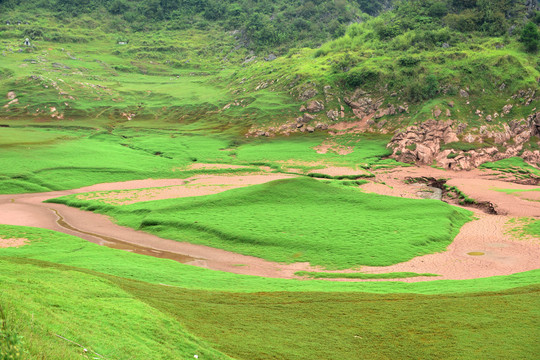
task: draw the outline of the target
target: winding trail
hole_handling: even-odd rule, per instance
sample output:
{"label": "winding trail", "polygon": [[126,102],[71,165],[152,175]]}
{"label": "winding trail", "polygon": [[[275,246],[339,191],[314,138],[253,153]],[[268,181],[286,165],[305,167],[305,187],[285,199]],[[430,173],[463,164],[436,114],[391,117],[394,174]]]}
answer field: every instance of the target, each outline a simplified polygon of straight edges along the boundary
{"label": "winding trail", "polygon": [[[207,195],[239,187],[258,184],[292,176],[283,174],[227,175],[226,176],[210,175],[199,176],[187,179],[143,180],[102,184],[71,190],[29,194],[0,195],[0,223],[45,228],[77,236],[97,244],[147,255],[170,259],[188,264],[232,273],[281,278],[295,278],[295,271],[325,271],[306,263],[282,264],[210,247],[165,239],[113,223],[108,217],[59,204],[43,203],[47,199],[73,194],[81,193],[118,190],[118,192],[93,195],[100,199],[123,203],[178,197]],[[442,275],[438,277],[420,277],[394,280],[411,282],[444,279],[466,279],[510,274],[540,268],[540,239],[516,239],[507,234],[507,221],[513,216],[540,217],[540,203],[518,196],[494,190],[496,188],[531,190],[537,187],[502,182],[481,171],[463,172],[452,172],[419,167],[376,171],[376,182],[362,186],[367,191],[386,195],[420,198],[422,191],[429,191],[424,184],[404,184],[405,178],[426,176],[438,178],[450,178],[449,183],[457,186],[469,196],[478,199],[489,199],[503,215],[487,215],[475,209],[475,214],[478,219],[466,224],[446,252],[417,257],[406,262],[385,267],[362,267],[361,272],[372,273],[402,272],[433,273]],[[367,280],[333,279],[337,281],[371,281]]]}

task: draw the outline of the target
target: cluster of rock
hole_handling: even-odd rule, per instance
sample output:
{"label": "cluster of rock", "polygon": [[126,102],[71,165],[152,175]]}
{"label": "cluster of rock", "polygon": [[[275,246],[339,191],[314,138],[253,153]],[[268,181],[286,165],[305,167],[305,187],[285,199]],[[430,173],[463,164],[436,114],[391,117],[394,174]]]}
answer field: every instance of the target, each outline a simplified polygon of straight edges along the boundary
{"label": "cluster of rock", "polygon": [[291,121],[281,125],[278,127],[270,127],[266,129],[251,129],[246,135],[246,137],[270,137],[274,136],[278,134],[287,136],[293,133],[306,133],[304,132],[312,133],[318,130],[328,130],[328,124],[318,121],[317,120],[316,116],[309,113],[304,113],[303,115]]}
{"label": "cluster of rock", "polygon": [[[393,151],[393,156],[396,160],[409,163],[431,164],[435,162],[446,169],[469,170],[477,167],[483,163],[494,161],[516,156],[521,156],[528,162],[534,164],[540,164],[540,151],[523,151],[523,145],[533,137],[540,135],[540,112],[536,112],[526,119],[516,120],[497,126],[485,125],[466,134],[467,124],[455,122],[451,120],[442,121],[430,120],[418,125],[408,127],[404,130],[396,133],[388,145]],[[442,145],[454,143],[459,141],[475,144],[476,149],[467,151],[453,149],[449,145],[446,150],[441,150]],[[487,145],[486,140],[493,144],[492,146]]]}

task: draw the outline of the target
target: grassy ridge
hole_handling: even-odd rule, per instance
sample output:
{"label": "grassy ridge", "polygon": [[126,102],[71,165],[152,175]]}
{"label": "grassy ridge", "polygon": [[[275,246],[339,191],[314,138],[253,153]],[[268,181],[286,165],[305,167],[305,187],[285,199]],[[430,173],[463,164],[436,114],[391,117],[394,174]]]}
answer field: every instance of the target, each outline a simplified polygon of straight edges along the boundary
{"label": "grassy ridge", "polygon": [[299,271],[294,274],[298,276],[303,276],[315,279],[382,279],[399,279],[415,277],[424,276],[435,277],[440,275],[428,273],[400,272],[382,273],[378,274],[364,273],[339,273],[317,272]]}
{"label": "grassy ridge", "polygon": [[511,173],[518,178],[526,179],[532,177],[540,177],[540,170],[528,164],[522,159],[518,157],[514,157],[505,159],[494,162],[485,163],[480,166],[480,168],[490,169],[497,170],[503,172]]}
{"label": "grassy ridge", "polygon": [[[481,356],[534,359],[536,354],[537,322],[539,318],[538,285],[538,271],[509,276],[461,281],[436,281],[428,283],[343,283],[271,279],[222,273],[98,246],[72,236],[36,228],[0,226],[1,237],[27,237],[31,244],[18,248],[0,249],[0,281],[3,285],[0,300],[14,330],[23,337],[23,347],[30,357],[73,359],[81,357],[82,349],[55,336],[59,334],[109,358],[126,359],[167,358],[192,358],[194,354],[207,359],[227,358],[223,353],[238,359],[264,359],[270,356],[293,359],[334,358],[357,359],[456,357],[471,359]],[[361,291],[389,292],[394,294],[369,294]],[[423,291],[434,295],[417,295]],[[159,282],[177,286],[161,286]],[[321,343],[321,336],[328,340]]]}
{"label": "grassy ridge", "polygon": [[31,245],[18,248],[10,248],[0,249],[1,256],[33,259],[86,269],[124,278],[134,279],[155,284],[165,284],[175,287],[190,289],[242,292],[271,292],[278,291],[307,292],[311,291],[338,292],[401,293],[435,294],[468,293],[478,291],[497,291],[539,283],[540,270],[512,275],[470,280],[442,280],[414,283],[388,282],[364,282],[360,283],[292,280],[257,277],[220,272],[182,264],[171,260],[164,260],[103,247],[69,235],[39,228],[0,225],[0,236],[6,238],[26,238],[31,241]]}
{"label": "grassy ridge", "polygon": [[115,207],[99,202],[80,200],[75,196],[62,197],[51,201],[92,210],[112,216],[120,224],[144,230],[165,238],[207,245],[258,257],[273,261],[294,262],[308,261],[312,264],[340,269],[363,265],[384,266],[406,261],[416,256],[444,250],[451,242],[463,224],[469,220],[469,212],[436,201],[424,200],[413,200],[362,193],[353,188],[332,186],[315,180],[305,178],[273,181],[269,183],[207,196],[154,201]]}

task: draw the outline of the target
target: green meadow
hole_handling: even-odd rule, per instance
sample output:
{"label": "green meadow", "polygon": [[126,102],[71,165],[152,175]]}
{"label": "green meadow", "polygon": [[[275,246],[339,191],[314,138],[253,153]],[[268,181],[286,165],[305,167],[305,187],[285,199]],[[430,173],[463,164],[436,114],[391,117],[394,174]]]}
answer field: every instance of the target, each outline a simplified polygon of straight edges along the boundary
{"label": "green meadow", "polygon": [[470,212],[433,200],[413,200],[363,193],[352,187],[334,186],[309,178],[278,180],[268,183],[206,196],[143,202],[129,205],[111,206],[100,201],[80,200],[75,195],[49,200],[98,212],[111,216],[121,225],[143,230],[165,238],[202,244],[280,262],[303,262],[338,269],[349,268],[362,265],[383,266],[405,261],[420,255],[442,251],[450,244],[462,225],[469,220]]}
{"label": "green meadow", "polygon": [[98,246],[75,237],[43,229],[0,225],[0,235],[5,238],[22,237],[29,239],[30,243],[19,248],[0,249],[1,304],[6,315],[6,327],[2,334],[9,334],[24,353],[24,358],[73,359],[83,356],[121,359],[174,358],[191,358],[195,355],[207,359],[263,359],[268,357],[308,359],[317,358],[380,359],[396,356],[404,358],[424,358],[437,357],[473,359],[485,355],[497,358],[502,353],[518,358],[532,359],[536,356],[535,339],[538,334],[538,271],[499,277],[458,281],[435,281],[415,283],[387,282],[360,283],[274,279],[224,273]]}
{"label": "green meadow", "polygon": [[[346,155],[338,155],[334,153],[318,154],[314,148],[324,141],[325,137],[317,136],[293,139],[289,142],[283,139],[275,139],[264,141],[240,141],[232,133],[203,135],[203,130],[184,129],[170,130],[139,128],[102,128],[35,126],[2,127],[0,139],[1,160],[6,166],[0,176],[1,193],[13,193],[36,192],[77,188],[99,183],[151,178],[182,178],[202,173],[196,170],[187,170],[188,166],[197,163],[222,163],[248,166],[248,169],[204,170],[204,173],[251,172],[260,170],[252,165],[268,165],[275,171],[288,172],[290,166],[302,173],[321,168],[323,164],[349,167],[369,176],[369,168],[400,166],[396,161],[384,158],[388,153],[384,139],[359,135],[354,137],[355,147],[353,153]],[[345,142],[353,141],[348,137]]]}

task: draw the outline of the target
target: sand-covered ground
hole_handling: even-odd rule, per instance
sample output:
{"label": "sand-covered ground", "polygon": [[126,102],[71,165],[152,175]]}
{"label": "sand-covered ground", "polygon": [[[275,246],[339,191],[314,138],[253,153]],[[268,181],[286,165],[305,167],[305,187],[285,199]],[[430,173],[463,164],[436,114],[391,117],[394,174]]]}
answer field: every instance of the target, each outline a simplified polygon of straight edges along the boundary
{"label": "sand-covered ground", "polygon": [[0,236],[0,248],[17,247],[19,247],[27,244],[28,240],[24,238],[1,238]]}

